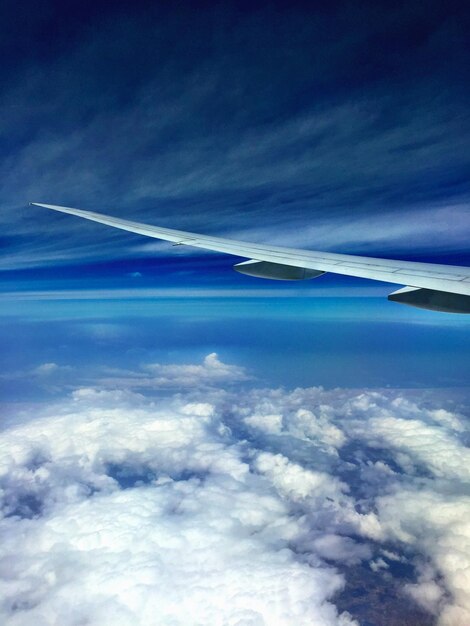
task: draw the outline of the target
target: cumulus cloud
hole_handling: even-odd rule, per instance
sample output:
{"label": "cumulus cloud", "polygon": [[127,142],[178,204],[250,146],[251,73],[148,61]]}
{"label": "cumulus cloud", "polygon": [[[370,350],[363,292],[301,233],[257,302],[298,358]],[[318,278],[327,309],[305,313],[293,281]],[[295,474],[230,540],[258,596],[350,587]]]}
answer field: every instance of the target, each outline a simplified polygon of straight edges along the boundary
{"label": "cumulus cloud", "polygon": [[201,364],[166,364],[156,363],[146,364],[137,372],[129,372],[117,370],[111,371],[112,376],[102,379],[100,383],[114,386],[118,385],[128,388],[171,389],[205,388],[220,385],[237,383],[249,380],[250,376],[243,367],[221,362],[215,352],[206,356]]}
{"label": "cumulus cloud", "polygon": [[[379,514],[386,532],[406,544],[418,547],[421,553],[426,555],[434,568],[434,577],[428,575],[416,585],[408,586],[407,590],[424,606],[432,610],[441,605],[440,625],[445,626],[466,626],[470,620],[470,497],[461,493],[446,493],[446,489],[428,485],[420,488],[418,486],[399,489],[394,493],[378,499]],[[444,592],[437,579],[436,571],[442,576],[452,599],[447,602],[443,598]]]}
{"label": "cumulus cloud", "polygon": [[253,473],[243,457],[243,446],[232,442],[212,405],[201,403],[131,409],[123,405],[122,395],[106,392],[107,408],[96,407],[95,394],[82,390],[75,393],[73,407],[60,407],[59,413],[4,432],[2,439],[3,535],[2,549],[2,573],[3,619],[10,624],[45,623],[134,624],[312,624],[330,625],[355,623],[345,614],[339,617],[329,598],[344,585],[341,575],[317,559],[310,563],[298,558],[293,547],[305,538],[308,529],[302,519],[290,516],[289,503],[280,497],[262,471]]}
{"label": "cumulus cloud", "polygon": [[[163,398],[148,393],[150,382],[136,386],[129,372],[120,388],[82,387],[55,404],[4,429],[0,437],[1,534],[0,559],[0,614],[4,624],[199,624],[352,626],[366,620],[381,626],[402,623],[413,612],[426,625],[437,616],[440,626],[464,626],[470,622],[470,509],[464,415],[401,392],[362,392],[314,387],[294,390],[229,387],[248,380],[245,369],[224,363],[212,353],[199,364],[149,364],[133,374],[170,390]],[[380,604],[370,589],[371,575],[375,586],[397,590],[397,594],[382,594]],[[362,609],[350,601],[354,594],[363,594]]]}
{"label": "cumulus cloud", "polygon": [[59,367],[56,363],[50,362],[39,365],[36,369],[35,367],[34,373],[38,375],[47,375],[57,371],[58,367]]}

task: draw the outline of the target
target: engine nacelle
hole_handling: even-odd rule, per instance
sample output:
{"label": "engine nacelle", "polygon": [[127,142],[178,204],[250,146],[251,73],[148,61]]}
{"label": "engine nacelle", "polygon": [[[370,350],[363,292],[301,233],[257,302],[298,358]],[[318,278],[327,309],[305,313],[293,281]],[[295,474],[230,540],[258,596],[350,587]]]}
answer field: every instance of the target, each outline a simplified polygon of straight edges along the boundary
{"label": "engine nacelle", "polygon": [[422,288],[406,287],[392,293],[388,297],[389,300],[420,308],[442,312],[459,313],[465,313],[470,314],[470,297],[463,294],[458,294]]}
{"label": "engine nacelle", "polygon": [[306,268],[302,268],[281,264],[264,261],[252,260],[248,260],[234,265],[234,269],[239,272],[247,275],[262,278],[276,280],[303,280],[315,278],[324,274],[325,272]]}

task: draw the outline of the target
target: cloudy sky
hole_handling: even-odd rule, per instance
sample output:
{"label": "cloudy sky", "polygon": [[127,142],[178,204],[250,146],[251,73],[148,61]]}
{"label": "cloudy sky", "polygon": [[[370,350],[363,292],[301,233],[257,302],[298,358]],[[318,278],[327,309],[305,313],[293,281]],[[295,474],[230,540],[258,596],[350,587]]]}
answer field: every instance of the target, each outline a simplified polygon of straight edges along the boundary
{"label": "cloudy sky", "polygon": [[231,271],[238,259],[184,249],[28,205],[30,201],[67,205],[169,227],[287,246],[469,266],[470,200],[470,44],[470,10],[459,1],[399,2],[151,2],[6,2],[0,6],[0,188],[0,499],[1,503],[0,616],[7,626],[78,624],[246,626],[467,626],[470,622],[469,321],[463,316],[421,311],[386,301],[390,285],[328,275],[297,285],[258,280]]}

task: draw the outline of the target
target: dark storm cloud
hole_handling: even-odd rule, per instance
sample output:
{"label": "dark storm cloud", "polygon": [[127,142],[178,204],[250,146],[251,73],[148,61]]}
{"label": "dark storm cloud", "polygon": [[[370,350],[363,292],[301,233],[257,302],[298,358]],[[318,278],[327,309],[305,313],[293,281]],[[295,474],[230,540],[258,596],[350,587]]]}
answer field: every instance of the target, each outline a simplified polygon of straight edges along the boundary
{"label": "dark storm cloud", "polygon": [[[9,266],[59,262],[69,258],[116,256],[149,253],[127,236],[100,230],[99,247],[91,227],[22,207],[30,200],[43,200],[111,212],[165,224],[274,239],[273,231],[288,224],[284,242],[364,251],[437,248],[458,251],[465,248],[469,188],[466,173],[470,166],[466,141],[469,126],[467,74],[469,54],[466,32],[468,13],[463,6],[435,2],[424,11],[412,3],[389,6],[343,3],[326,8],[261,4],[244,10],[241,5],[150,7],[139,4],[132,9],[116,6],[115,10],[74,5],[69,19],[76,27],[64,27],[66,9],[51,5],[45,12],[32,8],[24,38],[32,45],[17,44],[8,36],[4,44],[9,63],[1,105],[2,217]],[[299,237],[299,224],[313,225]]]}

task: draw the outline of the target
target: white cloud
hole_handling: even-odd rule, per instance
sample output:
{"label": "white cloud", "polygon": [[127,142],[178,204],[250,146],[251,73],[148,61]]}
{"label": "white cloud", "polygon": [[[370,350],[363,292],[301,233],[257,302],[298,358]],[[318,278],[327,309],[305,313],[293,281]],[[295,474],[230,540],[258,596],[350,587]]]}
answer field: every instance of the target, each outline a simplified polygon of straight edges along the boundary
{"label": "white cloud", "polygon": [[32,372],[35,374],[40,375],[48,375],[56,371],[59,367],[56,363],[55,363],[49,362],[51,363],[46,363],[42,364],[35,368],[36,369]]}
{"label": "white cloud", "polygon": [[[353,624],[345,615],[340,620],[329,598],[344,585],[341,575],[318,560],[310,565],[298,558],[292,548],[309,530],[302,521],[290,515],[289,504],[273,490],[269,479],[250,471],[239,444],[230,442],[213,406],[207,403],[174,404],[170,406],[129,408],[131,398],[120,392],[76,390],[71,405],[58,407],[58,412],[4,432],[1,441],[3,504],[1,559],[9,563],[0,588],[3,599],[2,620],[9,624],[45,623],[142,624],[311,624],[313,619],[317,625]],[[209,366],[218,362],[211,356]]]}
{"label": "white cloud", "polygon": [[[467,626],[470,613],[470,515],[468,453],[463,441],[465,417],[400,392],[358,392],[336,389],[251,389],[226,391],[227,385],[248,380],[243,367],[225,364],[213,352],[198,364],[151,364],[113,379],[122,381],[121,388],[79,388],[66,400],[4,430],[0,437],[0,482],[2,510],[0,557],[0,614],[4,624],[171,624],[308,625],[343,626],[354,623],[347,614],[339,615],[334,603],[351,571],[363,566],[386,586],[395,579],[397,567],[415,568],[415,575],[396,580],[402,595],[394,604],[419,606],[438,617],[440,626]],[[188,391],[163,401],[145,396],[152,387]]]}
{"label": "white cloud", "polygon": [[[457,495],[441,493],[428,487],[419,489],[401,489],[391,495],[378,499],[379,515],[384,527],[391,536],[406,544],[415,546],[430,559],[434,567],[443,577],[452,599],[443,606],[439,623],[443,626],[466,626],[470,622],[470,497],[466,495]],[[435,609],[443,595],[442,587],[434,580],[426,580],[415,586],[407,586],[407,590],[424,605],[431,609]]]}
{"label": "white cloud", "polygon": [[200,364],[166,364],[156,363],[144,365],[138,372],[130,372],[115,370],[111,372],[112,376],[100,380],[100,384],[130,388],[165,389],[175,389],[206,388],[224,384],[229,385],[249,380],[250,378],[244,367],[221,362],[215,352],[206,356]]}
{"label": "white cloud", "polygon": [[390,568],[386,561],[384,561],[384,559],[379,557],[379,558],[375,560],[370,562],[370,568],[375,572],[379,571],[381,569],[386,569]]}
{"label": "white cloud", "polygon": [[470,450],[463,445],[454,437],[443,429],[423,423],[421,420],[412,420],[393,417],[370,419],[368,424],[371,434],[380,438],[386,445],[402,451],[407,454],[412,461],[423,466],[435,476],[470,481]]}
{"label": "white cloud", "polygon": [[180,386],[178,385],[191,386],[207,383],[211,384],[225,382],[237,382],[246,380],[247,376],[244,369],[238,366],[225,364],[220,361],[216,353],[211,353],[205,357],[202,364],[198,365],[172,365],[150,364],[145,368],[155,376],[153,383],[157,385],[163,385]]}
{"label": "white cloud", "polygon": [[434,579],[436,575],[435,569],[428,564],[420,567],[421,570],[418,578],[418,582],[405,585],[405,591],[420,605],[427,611],[434,614],[438,613],[445,604],[444,593],[442,587],[436,583]]}

